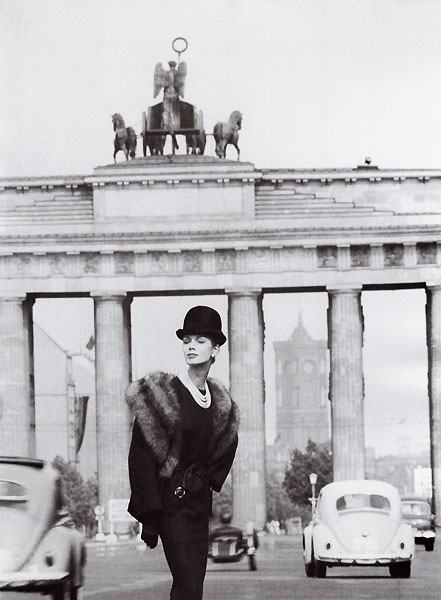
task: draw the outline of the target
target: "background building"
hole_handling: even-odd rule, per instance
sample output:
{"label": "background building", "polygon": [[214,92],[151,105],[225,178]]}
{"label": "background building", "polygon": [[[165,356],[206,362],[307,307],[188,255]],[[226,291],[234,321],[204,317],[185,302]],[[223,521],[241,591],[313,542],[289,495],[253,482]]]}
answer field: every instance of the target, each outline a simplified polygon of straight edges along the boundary
{"label": "background building", "polygon": [[328,393],[328,375],[327,342],[323,340],[314,340],[305,328],[300,314],[298,323],[288,340],[274,343],[276,366],[276,433],[278,443],[290,449],[296,448],[300,450],[304,450],[309,439],[319,444],[328,441],[330,437],[330,427]]}
{"label": "background building", "polygon": [[95,474],[97,470],[95,389],[95,369],[93,360],[84,354],[71,354],[65,350],[36,323],[34,329],[35,361],[35,402],[36,434],[36,456],[49,461],[58,455],[75,464],[82,475],[87,478]]}

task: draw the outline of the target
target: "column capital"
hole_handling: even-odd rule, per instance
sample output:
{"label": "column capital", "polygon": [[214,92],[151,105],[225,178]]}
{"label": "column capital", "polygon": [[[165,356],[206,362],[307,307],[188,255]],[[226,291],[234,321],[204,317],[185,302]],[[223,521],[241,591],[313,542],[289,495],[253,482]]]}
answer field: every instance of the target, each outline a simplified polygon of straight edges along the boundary
{"label": "column capital", "polygon": [[432,281],[430,282],[426,282],[425,285],[427,291],[436,291],[441,290],[441,282]]}
{"label": "column capital", "polygon": [[360,293],[362,290],[362,284],[358,283],[350,284],[334,284],[326,286],[326,292],[334,294],[349,294]]}
{"label": "column capital", "polygon": [[124,300],[127,296],[127,292],[122,290],[105,290],[101,291],[91,291],[90,296],[95,300],[101,301],[112,300]]}
{"label": "column capital", "polygon": [[262,294],[262,288],[254,287],[235,287],[233,288],[225,288],[225,292],[228,296],[239,297],[256,297]]}
{"label": "column capital", "polygon": [[23,302],[27,299],[27,294],[23,292],[15,292],[17,293],[11,292],[1,292],[0,295],[0,302]]}

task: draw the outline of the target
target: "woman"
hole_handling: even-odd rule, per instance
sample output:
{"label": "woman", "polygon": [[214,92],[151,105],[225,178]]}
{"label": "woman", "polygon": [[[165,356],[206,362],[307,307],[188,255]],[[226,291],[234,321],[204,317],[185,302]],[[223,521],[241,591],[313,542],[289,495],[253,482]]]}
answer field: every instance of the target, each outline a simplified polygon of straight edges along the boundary
{"label": "woman", "polygon": [[189,310],[184,320],[183,328],[175,332],[182,341],[184,355],[188,368],[177,376],[167,373],[155,372],[131,384],[125,397],[135,419],[129,456],[129,470],[131,494],[128,510],[143,526],[141,537],[150,548],[156,547],[159,534],[173,579],[170,600],[202,600],[208,552],[208,523],[211,510],[212,489],[219,492],[230,470],[237,446],[238,410],[224,386],[214,379],[207,379],[211,367],[226,338],[222,331],[220,315],[211,307],[198,306]]}

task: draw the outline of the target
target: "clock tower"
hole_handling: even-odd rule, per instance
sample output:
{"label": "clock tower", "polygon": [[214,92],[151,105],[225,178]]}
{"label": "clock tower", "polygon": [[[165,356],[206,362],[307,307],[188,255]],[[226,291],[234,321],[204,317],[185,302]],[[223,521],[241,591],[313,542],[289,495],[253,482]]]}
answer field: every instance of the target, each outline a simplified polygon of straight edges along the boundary
{"label": "clock tower", "polygon": [[330,426],[328,393],[328,369],[327,346],[326,340],[314,340],[305,328],[300,314],[297,326],[288,340],[274,343],[276,366],[276,428],[277,438],[279,442],[291,449],[296,448],[303,451],[309,439],[317,443],[322,443],[330,440]]}

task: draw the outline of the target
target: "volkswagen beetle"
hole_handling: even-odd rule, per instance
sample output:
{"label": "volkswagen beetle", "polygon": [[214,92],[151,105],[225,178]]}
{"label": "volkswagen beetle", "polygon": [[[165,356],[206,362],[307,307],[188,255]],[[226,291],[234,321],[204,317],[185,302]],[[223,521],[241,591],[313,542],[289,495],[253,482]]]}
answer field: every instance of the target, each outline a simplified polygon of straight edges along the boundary
{"label": "volkswagen beetle", "polygon": [[10,591],[39,592],[43,594],[50,594],[53,600],[77,600],[83,583],[86,554],[83,535],[68,526],[69,519],[64,511],[61,484],[58,472],[42,460],[28,458],[0,457],[0,591]]}
{"label": "volkswagen beetle", "polygon": [[307,577],[326,577],[327,568],[341,566],[379,566],[388,567],[391,577],[400,578],[409,578],[411,571],[411,561],[414,554],[414,539],[411,525],[404,522],[399,493],[395,487],[385,482],[370,480],[351,480],[334,482],[324,486],[320,492],[312,521],[304,530],[303,543],[305,569]]}
{"label": "volkswagen beetle", "polygon": [[406,496],[402,498],[402,506],[405,520],[413,527],[415,544],[424,544],[426,551],[433,551],[436,536],[435,517],[431,512],[431,508],[426,498],[415,496]]}

